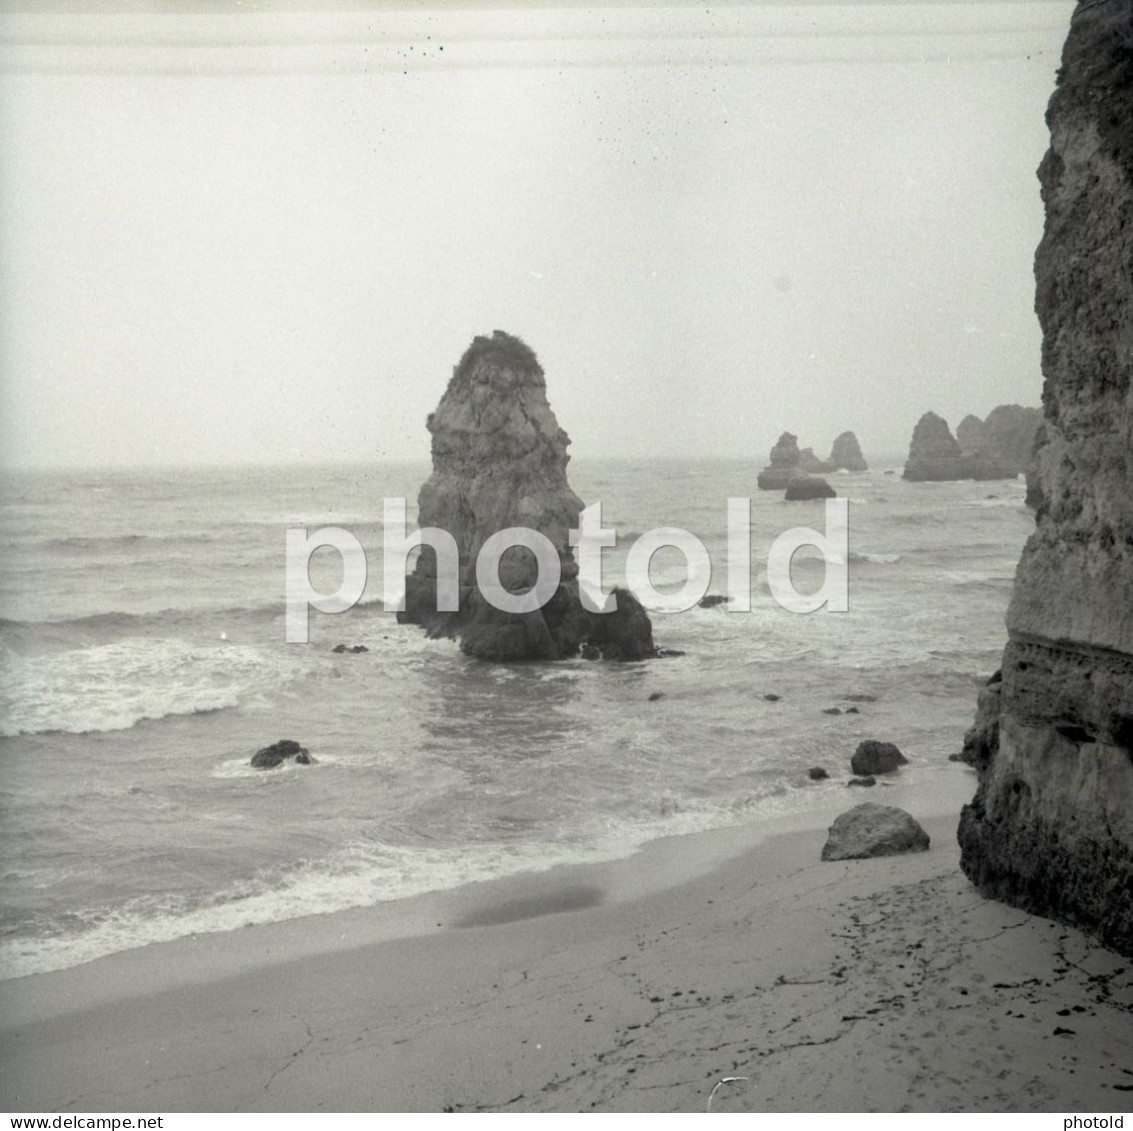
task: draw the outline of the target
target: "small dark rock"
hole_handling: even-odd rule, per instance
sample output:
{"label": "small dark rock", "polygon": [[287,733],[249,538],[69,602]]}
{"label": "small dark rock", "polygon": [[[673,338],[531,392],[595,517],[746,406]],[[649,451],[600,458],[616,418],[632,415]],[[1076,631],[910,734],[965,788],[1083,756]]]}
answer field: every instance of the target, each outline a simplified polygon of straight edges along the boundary
{"label": "small dark rock", "polygon": [[895,772],[900,765],[907,764],[908,760],[894,744],[872,740],[865,740],[859,744],[851,760],[852,771],[857,775],[869,775]]}
{"label": "small dark rock", "polygon": [[855,706],[852,706],[845,709],[845,714],[859,714],[860,712],[859,708]]}
{"label": "small dark rock", "polygon": [[349,647],[345,644],[339,643],[331,651],[337,654],[346,654],[344,653],[356,654],[365,653],[369,651],[368,647],[361,645],[356,645]]}
{"label": "small dark rock", "polygon": [[668,648],[657,648],[653,658],[673,658],[682,657],[686,654],[683,650]]}
{"label": "small dark rock", "polygon": [[280,740],[270,746],[261,749],[252,756],[250,763],[252,767],[260,769],[268,769],[275,768],[287,761],[292,760],[298,764],[313,764],[316,760],[310,755],[308,750],[293,740]]}
{"label": "small dark rock", "polygon": [[818,781],[827,779],[829,776],[828,772],[823,767],[813,767],[808,770],[808,776],[811,780]]}
{"label": "small dark rock", "polygon": [[648,697],[648,701],[656,701],[664,697],[664,693],[660,691],[653,691]]}
{"label": "small dark rock", "polygon": [[823,709],[823,713],[830,715],[840,715],[843,713],[841,708],[837,707],[831,707]]}
{"label": "small dark rock", "polygon": [[872,776],[856,777],[851,779],[847,782],[847,786],[871,787],[876,785],[876,779]]}
{"label": "small dark rock", "polygon": [[699,606],[703,608],[711,608],[728,602],[728,598],[726,595],[714,594],[706,594],[699,602]]}
{"label": "small dark rock", "polygon": [[767,693],[763,695],[763,699],[770,702],[775,702],[780,701],[781,697],[780,695],[773,693]]}

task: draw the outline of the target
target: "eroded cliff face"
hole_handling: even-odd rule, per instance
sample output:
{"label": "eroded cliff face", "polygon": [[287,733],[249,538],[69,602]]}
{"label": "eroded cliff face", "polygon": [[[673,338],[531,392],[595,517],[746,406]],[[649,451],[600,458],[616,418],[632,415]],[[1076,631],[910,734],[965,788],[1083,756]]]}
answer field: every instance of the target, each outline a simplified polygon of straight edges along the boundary
{"label": "eroded cliff face", "polygon": [[1122,953],[1133,954],[1133,7],[1128,0],[1081,0],[1073,18],[1058,85],[1047,113],[1052,143],[1039,172],[1046,212],[1045,233],[1036,256],[1036,309],[1043,329],[1044,433],[1038,452],[1036,530],[1026,545],[1017,573],[1002,670],[997,743],[984,749],[977,795],[963,811],[959,829],[963,870],[980,888],[1003,901],[1080,925]]}
{"label": "eroded cliff face", "polygon": [[[578,569],[568,541],[584,505],[570,487],[566,475],[569,439],[549,407],[544,374],[533,351],[519,339],[498,329],[491,337],[476,337],[461,359],[435,412],[426,421],[432,437],[433,471],[418,496],[418,525],[447,531],[454,538],[459,555],[458,610],[438,611],[437,554],[423,549],[406,586],[406,605],[398,620],[423,625],[431,635],[458,638],[465,654],[491,661],[554,660],[582,653],[591,659],[638,660],[656,655],[649,616],[630,592],[615,590],[617,610],[602,614],[583,606],[577,581]],[[502,611],[486,599],[477,582],[476,559],[488,537],[514,526],[535,531],[547,538],[558,553],[561,583],[541,608],[519,613]],[[535,583],[539,570],[531,551],[517,547],[507,550],[499,563],[499,584],[509,594],[521,595]]]}

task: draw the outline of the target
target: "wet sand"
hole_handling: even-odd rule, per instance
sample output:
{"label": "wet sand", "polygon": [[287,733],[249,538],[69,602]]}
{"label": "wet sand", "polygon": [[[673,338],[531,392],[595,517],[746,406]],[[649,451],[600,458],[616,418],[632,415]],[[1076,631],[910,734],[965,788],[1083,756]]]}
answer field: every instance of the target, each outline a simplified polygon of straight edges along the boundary
{"label": "wet sand", "polygon": [[67,970],[0,983],[0,1106],[9,1111],[116,1112],[219,1111],[683,1111],[712,1110],[1123,1111],[1133,1095],[1133,963],[1096,946],[1072,929],[984,900],[959,873],[955,832],[957,807],[972,793],[973,776],[960,768],[935,782],[933,797],[899,786],[869,790],[868,799],[907,808],[933,836],[929,852],[863,861],[819,862],[831,816],[863,799],[864,791],[831,792],[832,805],[810,817],[657,842],[628,860],[515,877],[370,908],[159,944]]}

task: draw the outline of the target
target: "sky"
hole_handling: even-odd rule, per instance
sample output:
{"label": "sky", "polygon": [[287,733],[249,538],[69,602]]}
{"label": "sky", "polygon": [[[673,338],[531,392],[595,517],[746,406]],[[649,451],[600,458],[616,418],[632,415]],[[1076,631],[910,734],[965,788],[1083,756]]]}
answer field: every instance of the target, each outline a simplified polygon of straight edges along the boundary
{"label": "sky", "polygon": [[1043,118],[1072,5],[1068,2],[763,3],[653,8],[500,7],[247,5],[11,5],[0,18],[0,460],[10,467],[428,459],[426,421],[471,337],[502,328],[527,340],[544,365],[550,402],[578,457],[763,458],[784,429],[825,455],[838,432],[855,430],[867,455],[902,453],[918,417],[931,408],[953,424],[1003,403],[1039,404],[1041,381],[1032,263],[1043,220],[1035,171],[1048,142]]}

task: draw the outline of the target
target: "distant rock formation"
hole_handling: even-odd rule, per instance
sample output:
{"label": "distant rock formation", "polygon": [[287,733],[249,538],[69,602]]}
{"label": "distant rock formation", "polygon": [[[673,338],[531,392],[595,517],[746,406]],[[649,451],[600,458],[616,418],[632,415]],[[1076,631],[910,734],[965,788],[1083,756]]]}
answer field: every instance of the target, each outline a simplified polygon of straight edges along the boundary
{"label": "distant rock formation", "polygon": [[762,490],[784,490],[793,476],[800,473],[800,464],[801,454],[798,447],[797,436],[784,432],[771,450],[769,465],[761,471],[757,477],[757,487]]}
{"label": "distant rock formation", "polygon": [[858,859],[926,851],[930,848],[930,838],[924,829],[910,814],[899,808],[864,802],[837,817],[828,832],[828,839],[821,852],[822,861]]}
{"label": "distant rock formation", "polygon": [[1119,952],[1133,956],[1133,349],[1133,129],[1133,27],[1128,0],[1081,0],[1074,14],[1057,85],[1047,115],[1052,144],[1038,171],[1046,213],[1045,233],[1036,255],[1036,307],[1043,333],[1045,439],[1038,451],[1039,500],[1034,533],[1023,550],[1007,619],[1008,635],[998,707],[998,744],[985,749],[975,798],[962,812],[958,833],[963,871],[985,893],[1019,907],[1076,924]]}
{"label": "distant rock formation", "polygon": [[837,493],[826,480],[818,476],[804,475],[797,475],[788,482],[785,494],[786,501],[798,501],[831,498],[837,497]]}
{"label": "distant rock formation", "polygon": [[799,469],[805,473],[823,474],[836,470],[833,466],[816,455],[813,449],[808,447],[800,450]]}
{"label": "distant rock formation", "polygon": [[943,418],[930,411],[924,414],[915,426],[903,475],[907,481],[989,480],[1013,477],[1017,473],[987,450],[979,450],[965,454]]}
{"label": "distant rock formation", "polygon": [[988,442],[984,423],[979,417],[969,414],[963,418],[957,427],[955,437],[963,453],[974,453],[986,450]]}
{"label": "distant rock formation", "polygon": [[924,414],[916,424],[910,445],[909,456],[904,469],[903,478],[911,480],[946,480],[960,478],[957,474],[962,455],[960,446],[952,435],[946,421],[931,411]]}
{"label": "distant rock formation", "polygon": [[861,451],[856,435],[851,431],[847,431],[840,434],[834,441],[828,462],[828,471],[846,470],[853,472],[862,472],[868,470],[868,466]]}
{"label": "distant rock formation", "polygon": [[991,411],[983,425],[988,449],[995,457],[1014,470],[1015,474],[1023,473],[1031,463],[1038,429],[1042,426],[1042,409],[1012,405],[999,405]]}
{"label": "distant rock formation", "polygon": [[[426,423],[432,435],[433,472],[419,493],[419,526],[440,528],[454,537],[459,553],[458,612],[437,612],[437,557],[431,549],[422,550],[406,587],[406,606],[398,621],[423,625],[432,636],[456,637],[466,654],[492,661],[549,660],[576,655],[585,644],[588,654],[616,660],[638,660],[656,655],[649,617],[635,597],[623,590],[616,590],[617,612],[592,613],[581,605],[568,532],[577,526],[583,504],[566,479],[568,437],[558,424],[548,402],[544,374],[533,351],[519,339],[497,329],[491,337],[476,337],[461,359],[438,406]],[[476,557],[491,535],[512,527],[530,528],[544,535],[558,551],[562,583],[543,608],[524,613],[501,612],[482,595],[476,582]],[[501,556],[499,581],[506,592],[519,595],[534,585],[538,567],[529,549],[514,547]]]}

